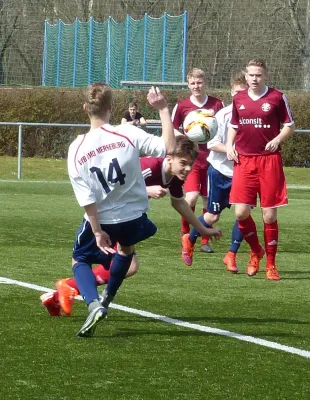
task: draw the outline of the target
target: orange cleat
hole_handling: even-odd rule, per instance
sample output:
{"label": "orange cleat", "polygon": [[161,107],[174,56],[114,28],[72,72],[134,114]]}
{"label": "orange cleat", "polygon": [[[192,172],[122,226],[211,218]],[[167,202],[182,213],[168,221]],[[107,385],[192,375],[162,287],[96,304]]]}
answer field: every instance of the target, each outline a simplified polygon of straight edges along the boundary
{"label": "orange cleat", "polygon": [[58,292],[54,291],[52,292],[48,292],[41,295],[40,298],[41,301],[43,306],[47,309],[48,313],[52,316],[61,316],[61,309],[60,304],[57,297],[57,293]]}
{"label": "orange cleat", "polygon": [[266,278],[269,280],[273,280],[277,281],[280,280],[280,276],[275,265],[266,265]]}
{"label": "orange cleat", "polygon": [[67,283],[67,279],[61,279],[56,282],[56,286],[59,298],[59,302],[61,307],[65,314],[70,315],[72,312],[72,306],[74,298],[78,293],[75,288],[70,287]]}
{"label": "orange cleat", "polygon": [[257,253],[251,252],[249,262],[247,266],[247,275],[251,277],[251,276],[255,276],[259,271],[259,266],[260,260],[264,257],[265,251],[263,247],[262,246],[259,252],[260,253]]}
{"label": "orange cleat", "polygon": [[231,272],[234,273],[238,273],[238,267],[236,263],[236,254],[230,251],[226,254],[226,255],[223,260],[223,262],[226,266],[226,269]]}
{"label": "orange cleat", "polygon": [[182,258],[184,262],[187,266],[192,266],[194,248],[194,244],[191,243],[189,239],[190,234],[184,234],[181,239],[182,243]]}

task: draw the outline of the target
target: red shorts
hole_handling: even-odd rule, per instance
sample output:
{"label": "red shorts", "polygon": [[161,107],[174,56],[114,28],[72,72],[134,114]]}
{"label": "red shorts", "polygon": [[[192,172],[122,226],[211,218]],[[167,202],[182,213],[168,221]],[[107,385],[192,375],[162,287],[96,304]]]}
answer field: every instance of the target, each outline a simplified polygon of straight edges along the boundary
{"label": "red shorts", "polygon": [[208,196],[207,183],[207,168],[202,168],[198,166],[200,165],[195,166],[195,163],[191,171],[187,177],[184,186],[185,193],[192,192],[199,192],[201,196],[206,197]]}
{"label": "red shorts", "polygon": [[263,208],[273,208],[288,204],[286,184],[283,168],[283,162],[280,153],[257,156],[246,156],[238,155],[239,163],[234,165],[234,171],[230,196],[230,204],[247,204],[252,206],[256,206],[258,194],[260,198],[260,206]]}

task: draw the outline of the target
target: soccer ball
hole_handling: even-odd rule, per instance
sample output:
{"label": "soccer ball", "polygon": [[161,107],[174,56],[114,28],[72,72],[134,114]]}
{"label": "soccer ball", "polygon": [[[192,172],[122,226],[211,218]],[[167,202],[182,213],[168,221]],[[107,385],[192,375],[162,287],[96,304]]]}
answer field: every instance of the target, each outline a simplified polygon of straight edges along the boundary
{"label": "soccer ball", "polygon": [[214,116],[214,111],[212,110],[196,109],[198,110],[191,111],[185,118],[183,125],[185,135],[191,140],[199,144],[204,144],[214,137],[217,132],[218,126],[216,118]]}

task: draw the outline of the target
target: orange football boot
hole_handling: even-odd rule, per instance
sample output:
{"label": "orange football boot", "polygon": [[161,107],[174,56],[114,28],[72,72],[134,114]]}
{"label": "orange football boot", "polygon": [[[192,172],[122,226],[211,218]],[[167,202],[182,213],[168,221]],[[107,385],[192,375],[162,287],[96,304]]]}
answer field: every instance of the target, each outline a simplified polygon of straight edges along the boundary
{"label": "orange football boot", "polygon": [[247,275],[251,277],[251,276],[255,276],[259,271],[259,266],[260,260],[264,257],[265,251],[263,247],[262,246],[259,252],[260,253],[257,253],[251,252],[249,262],[247,266]]}
{"label": "orange football boot", "polygon": [[280,280],[280,276],[275,265],[266,265],[266,278],[269,280],[273,280],[277,281]]}
{"label": "orange football boot", "polygon": [[72,307],[74,299],[74,297],[79,294],[78,293],[74,288],[70,287],[67,283],[67,279],[61,279],[56,282],[56,286],[59,298],[59,302],[61,307],[65,314],[70,315],[72,312]]}
{"label": "orange football boot", "polygon": [[230,251],[226,254],[226,255],[223,260],[223,262],[226,266],[226,269],[231,272],[234,273],[238,273],[238,267],[236,263],[236,254]]}

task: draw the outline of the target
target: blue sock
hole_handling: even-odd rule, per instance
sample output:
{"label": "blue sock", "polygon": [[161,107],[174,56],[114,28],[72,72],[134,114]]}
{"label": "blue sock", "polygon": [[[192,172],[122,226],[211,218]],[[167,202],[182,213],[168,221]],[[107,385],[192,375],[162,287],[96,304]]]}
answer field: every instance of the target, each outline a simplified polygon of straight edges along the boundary
{"label": "blue sock", "polygon": [[231,245],[229,251],[230,251],[236,254],[238,251],[242,241],[243,241],[243,237],[241,232],[238,226],[238,221],[236,220],[232,230],[232,234]]}
{"label": "blue sock", "polygon": [[[194,244],[199,236],[201,236],[197,229],[196,228],[192,228],[191,232],[190,230],[190,234],[189,238],[190,242]],[[202,215],[197,219],[207,228],[212,228],[212,225],[209,225],[206,221],[205,223],[204,216]]]}
{"label": "blue sock", "polygon": [[116,253],[112,262],[110,269],[110,275],[106,289],[108,294],[114,297],[117,291],[121,285],[128,271],[133,257],[133,253],[129,255],[121,255]]}
{"label": "blue sock", "polygon": [[82,262],[77,262],[79,263],[74,264],[72,268],[75,280],[79,289],[80,293],[84,299],[88,306],[93,300],[99,299],[96,281],[95,276],[90,265],[86,263]]}

